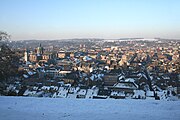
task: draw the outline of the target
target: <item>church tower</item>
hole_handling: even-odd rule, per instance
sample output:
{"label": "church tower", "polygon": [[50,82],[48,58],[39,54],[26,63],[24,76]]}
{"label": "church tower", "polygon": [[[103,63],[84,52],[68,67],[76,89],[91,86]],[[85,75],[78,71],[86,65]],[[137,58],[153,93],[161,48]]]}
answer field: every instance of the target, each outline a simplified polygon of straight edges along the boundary
{"label": "church tower", "polygon": [[37,49],[37,55],[42,55],[44,51],[44,49],[41,45],[41,43]]}
{"label": "church tower", "polygon": [[41,43],[38,48],[37,46],[37,50],[36,48],[37,52],[36,53],[37,59],[37,61],[42,60],[42,56],[44,52],[44,49],[41,45]]}

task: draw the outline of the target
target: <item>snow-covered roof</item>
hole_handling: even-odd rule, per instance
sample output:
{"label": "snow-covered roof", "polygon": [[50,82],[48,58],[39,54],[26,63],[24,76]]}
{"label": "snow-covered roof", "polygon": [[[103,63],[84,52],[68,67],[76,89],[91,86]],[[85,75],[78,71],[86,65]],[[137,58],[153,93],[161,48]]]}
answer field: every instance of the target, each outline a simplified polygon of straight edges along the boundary
{"label": "snow-covered roof", "polygon": [[102,80],[102,76],[103,78],[104,74],[92,74],[90,78],[92,81],[97,80]]}
{"label": "snow-covered roof", "polygon": [[154,90],[159,91],[160,91],[161,93],[162,89],[156,85],[154,85],[153,88]]}
{"label": "snow-covered roof", "polygon": [[71,73],[71,71],[61,71],[58,73],[64,74]]}
{"label": "snow-covered roof", "polygon": [[124,92],[120,92],[115,91],[111,92],[110,96],[111,95],[112,96],[120,96],[125,97],[125,93]]}
{"label": "snow-covered roof", "polygon": [[26,61],[26,65],[31,65],[32,63],[30,61]]}
{"label": "snow-covered roof", "polygon": [[125,76],[123,75],[119,77],[119,80],[121,80],[125,78]]}
{"label": "snow-covered roof", "polygon": [[57,97],[61,97],[66,98],[68,93],[68,89],[67,89],[64,87],[60,87],[58,91]]}
{"label": "snow-covered roof", "polygon": [[117,83],[113,86],[116,88],[124,88],[133,89],[137,89],[137,87],[134,83],[130,82],[119,82],[121,83]]}
{"label": "snow-covered roof", "polygon": [[134,94],[133,97],[137,97],[140,96],[143,97],[141,96],[145,97],[145,92],[142,90],[134,90]]}
{"label": "snow-covered roof", "polygon": [[50,88],[54,90],[58,90],[58,86],[50,86]]}
{"label": "snow-covered roof", "polygon": [[93,96],[97,96],[98,94],[99,89],[88,89],[86,94],[86,98],[92,98]]}
{"label": "snow-covered roof", "polygon": [[28,78],[29,76],[25,74],[23,74],[24,79],[25,78]]}
{"label": "snow-covered roof", "polygon": [[105,66],[106,69],[109,70],[109,66]]}
{"label": "snow-covered roof", "polygon": [[146,75],[142,73],[140,73],[136,75],[140,77],[140,78],[143,77],[147,79]]}
{"label": "snow-covered roof", "polygon": [[79,90],[78,95],[86,95],[86,91],[88,90],[84,89],[80,89],[80,92]]}
{"label": "snow-covered roof", "polygon": [[168,76],[162,76],[163,79],[169,80],[171,78]]}
{"label": "snow-covered roof", "polygon": [[33,75],[34,73],[30,71],[28,71],[29,76],[30,75]]}
{"label": "snow-covered roof", "polygon": [[70,93],[77,93],[77,91],[81,88],[77,87],[70,87],[69,90]]}
{"label": "snow-covered roof", "polygon": [[85,61],[91,61],[92,59],[92,58],[88,56],[84,56],[83,59]]}
{"label": "snow-covered roof", "polygon": [[30,91],[28,88],[24,93],[23,95],[25,96],[29,95],[33,95],[36,94],[37,91]]}
{"label": "snow-covered roof", "polygon": [[154,92],[152,91],[146,91],[146,96],[151,97],[155,96],[154,95]]}
{"label": "snow-covered roof", "polygon": [[46,90],[50,90],[50,86],[44,86],[40,89]]}
{"label": "snow-covered roof", "polygon": [[38,87],[34,86],[33,89],[34,90],[38,90]]}
{"label": "snow-covered roof", "polygon": [[71,84],[64,84],[64,86],[69,87],[71,87]]}
{"label": "snow-covered roof", "polygon": [[125,82],[134,82],[136,81],[132,78],[129,78],[125,79]]}

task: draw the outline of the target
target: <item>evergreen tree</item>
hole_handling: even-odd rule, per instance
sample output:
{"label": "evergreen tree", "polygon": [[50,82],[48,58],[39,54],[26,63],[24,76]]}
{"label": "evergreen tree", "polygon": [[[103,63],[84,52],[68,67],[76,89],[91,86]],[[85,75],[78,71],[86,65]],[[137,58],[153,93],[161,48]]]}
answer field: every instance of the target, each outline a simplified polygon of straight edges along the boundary
{"label": "evergreen tree", "polygon": [[19,60],[17,54],[16,55],[15,51],[12,51],[7,44],[9,39],[10,39],[10,36],[5,32],[0,31],[0,92],[2,92],[2,90],[5,85],[10,77],[15,76],[17,73],[18,68],[18,64]]}

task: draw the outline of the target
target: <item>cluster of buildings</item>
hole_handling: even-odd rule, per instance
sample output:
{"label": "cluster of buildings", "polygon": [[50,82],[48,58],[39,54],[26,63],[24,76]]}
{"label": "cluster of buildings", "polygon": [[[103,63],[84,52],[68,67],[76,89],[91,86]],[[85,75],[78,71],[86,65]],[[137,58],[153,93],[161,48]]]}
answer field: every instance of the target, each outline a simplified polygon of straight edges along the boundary
{"label": "cluster of buildings", "polygon": [[15,83],[11,84],[8,87],[7,91],[14,91],[13,94],[27,96],[33,96],[69,98],[102,98],[100,99],[111,98],[120,99],[124,98],[145,99],[149,98],[158,99],[165,99],[178,98],[180,94],[180,76],[179,55],[180,51],[179,45],[179,41],[130,41],[114,41],[113,42],[105,41],[94,42],[90,45],[82,42],[79,46],[70,44],[61,48],[50,46],[51,47],[45,46],[44,48],[41,44],[34,50],[24,50],[23,57],[19,66],[19,76]]}

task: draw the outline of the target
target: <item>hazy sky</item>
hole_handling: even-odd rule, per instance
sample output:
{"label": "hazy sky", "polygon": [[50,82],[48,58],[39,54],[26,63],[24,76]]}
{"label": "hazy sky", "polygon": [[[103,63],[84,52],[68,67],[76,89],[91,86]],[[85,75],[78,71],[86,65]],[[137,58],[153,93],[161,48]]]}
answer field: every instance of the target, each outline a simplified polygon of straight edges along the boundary
{"label": "hazy sky", "polygon": [[74,38],[114,38],[135,37],[139,37],[152,38],[156,37],[169,38],[180,38],[180,0],[0,0],[0,30],[8,32],[12,36],[12,40],[31,39],[51,39]]}

